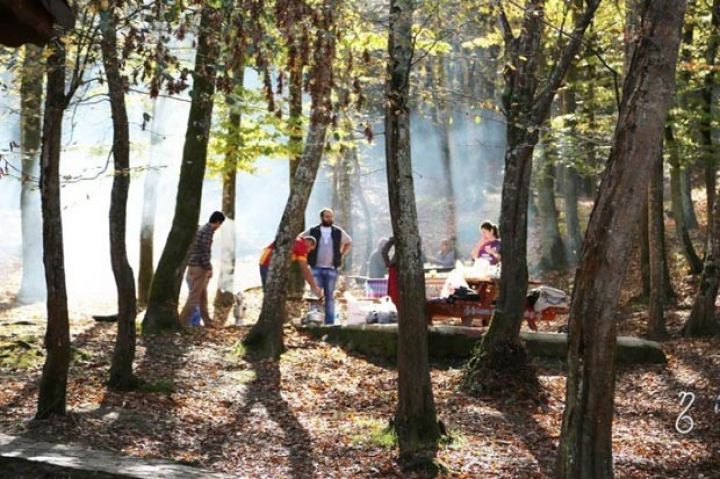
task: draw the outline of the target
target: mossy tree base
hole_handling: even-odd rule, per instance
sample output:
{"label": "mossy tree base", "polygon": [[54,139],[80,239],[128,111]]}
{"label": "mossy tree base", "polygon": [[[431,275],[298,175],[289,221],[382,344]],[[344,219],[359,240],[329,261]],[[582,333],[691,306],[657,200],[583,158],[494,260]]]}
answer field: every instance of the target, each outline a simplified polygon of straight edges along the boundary
{"label": "mossy tree base", "polygon": [[142,323],[142,331],[143,335],[154,334],[160,334],[181,331],[182,327],[179,321],[179,317],[176,304],[157,304],[150,302]]}
{"label": "mossy tree base", "polygon": [[470,394],[479,395],[506,396],[509,392],[514,396],[525,395],[535,398],[540,390],[539,383],[535,371],[530,362],[527,352],[522,344],[518,341],[506,342],[489,348],[483,341],[477,348],[473,356],[465,366],[461,388]]}

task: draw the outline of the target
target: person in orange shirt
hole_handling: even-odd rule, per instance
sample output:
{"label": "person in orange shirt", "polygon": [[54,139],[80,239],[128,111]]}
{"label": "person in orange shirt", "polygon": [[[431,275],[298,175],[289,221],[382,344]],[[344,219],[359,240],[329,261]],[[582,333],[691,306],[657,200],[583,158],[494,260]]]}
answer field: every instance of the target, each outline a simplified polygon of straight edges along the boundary
{"label": "person in orange shirt", "polygon": [[[310,285],[312,292],[318,297],[322,297],[322,291],[317,285],[307,261],[307,256],[316,246],[316,241],[314,237],[310,236],[296,237],[293,245],[291,261],[298,262],[304,278],[306,282]],[[275,246],[273,242],[264,249],[260,259],[259,266],[263,289],[265,291],[267,276],[272,255]]]}

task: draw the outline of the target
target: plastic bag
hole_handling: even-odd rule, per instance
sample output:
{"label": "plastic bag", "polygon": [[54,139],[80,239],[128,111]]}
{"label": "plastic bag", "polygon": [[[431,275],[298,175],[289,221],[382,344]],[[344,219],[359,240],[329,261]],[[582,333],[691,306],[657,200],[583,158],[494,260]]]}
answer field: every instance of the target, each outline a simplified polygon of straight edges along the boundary
{"label": "plastic bag", "polygon": [[450,296],[456,289],[462,287],[469,288],[469,286],[465,279],[465,272],[464,268],[460,262],[457,262],[455,269],[450,272],[440,294],[441,297],[446,298]]}

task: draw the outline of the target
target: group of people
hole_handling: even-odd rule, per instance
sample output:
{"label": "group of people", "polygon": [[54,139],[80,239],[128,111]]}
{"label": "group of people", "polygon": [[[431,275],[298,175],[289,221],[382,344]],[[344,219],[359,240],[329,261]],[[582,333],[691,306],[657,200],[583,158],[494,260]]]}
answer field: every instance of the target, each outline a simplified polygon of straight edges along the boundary
{"label": "group of people", "polygon": [[[339,271],[352,245],[352,239],[345,230],[334,224],[334,213],[330,208],[325,208],[320,211],[320,223],[308,229],[296,238],[292,252],[292,261],[297,262],[306,281],[315,295],[319,297],[324,297],[325,324],[334,324],[336,315],[335,310],[334,293]],[[274,244],[274,242],[264,249],[260,262],[260,272],[264,292],[266,286],[267,276]]]}
{"label": "group of people", "polygon": [[[315,295],[324,298],[325,324],[333,324],[336,318],[334,295],[339,270],[352,245],[352,238],[340,227],[334,224],[334,213],[330,208],[320,210],[320,223],[307,229],[294,240],[291,261],[297,262],[305,280]],[[194,308],[199,308],[200,316],[206,324],[210,322],[208,309],[207,286],[213,273],[211,261],[211,248],[214,233],[226,219],[222,212],[216,211],[211,214],[208,222],[197,230],[188,258],[186,278],[189,289],[188,298],[180,314],[181,325],[189,325]],[[394,237],[380,239],[377,248],[369,257],[367,271],[369,278],[383,278],[388,275],[388,293],[395,304],[399,304],[399,291],[397,281],[397,268],[395,256],[390,254],[395,244]],[[480,226],[481,237],[470,253],[473,260],[482,259],[494,266],[501,261],[500,249],[501,245],[498,226],[486,220]],[[436,255],[429,260],[440,267],[452,268],[458,256],[453,239],[443,239]],[[259,263],[259,267],[263,290],[265,290],[270,263],[275,246],[274,242],[264,248]]]}
{"label": "group of people", "polygon": [[[501,261],[500,248],[501,244],[498,226],[489,221],[484,221],[479,228],[481,237],[471,250],[470,259],[474,260],[481,259],[487,261],[491,266],[497,265]],[[372,252],[368,259],[366,273],[369,278],[383,278],[392,274],[391,268],[394,260],[390,258],[390,251],[394,245],[394,238],[382,238],[378,241],[376,249]],[[427,258],[423,255],[423,263],[428,262],[440,268],[453,268],[459,258],[454,239],[446,238],[440,242],[439,249],[435,255]]]}

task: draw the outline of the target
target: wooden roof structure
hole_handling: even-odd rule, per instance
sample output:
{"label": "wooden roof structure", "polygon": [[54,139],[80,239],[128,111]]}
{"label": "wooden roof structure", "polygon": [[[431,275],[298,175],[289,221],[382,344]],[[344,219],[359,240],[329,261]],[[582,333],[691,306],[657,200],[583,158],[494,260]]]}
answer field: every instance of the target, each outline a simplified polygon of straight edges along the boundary
{"label": "wooden roof structure", "polygon": [[10,47],[18,47],[27,43],[32,43],[38,45],[45,45],[55,33],[54,29],[56,25],[66,28],[73,28],[75,21],[74,12],[66,0],[0,0],[0,44]]}

